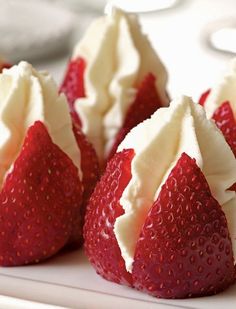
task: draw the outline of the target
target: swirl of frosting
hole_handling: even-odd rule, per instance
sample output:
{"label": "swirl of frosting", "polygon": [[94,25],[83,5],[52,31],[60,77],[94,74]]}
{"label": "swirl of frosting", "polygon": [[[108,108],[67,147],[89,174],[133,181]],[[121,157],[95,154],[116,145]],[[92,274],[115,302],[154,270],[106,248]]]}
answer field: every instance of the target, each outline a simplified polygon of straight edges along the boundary
{"label": "swirl of frosting", "polygon": [[[183,152],[187,153],[190,157],[195,158],[197,164],[201,169],[208,183],[214,198],[218,201],[222,208],[226,207],[227,213],[234,213],[234,218],[236,215],[236,197],[235,192],[227,190],[236,182],[236,161],[232,152],[221,133],[212,121],[208,120],[204,110],[200,105],[193,103],[191,99],[183,96],[181,98],[174,100],[168,108],[160,108],[152,117],[136,127],[130,132],[119,146],[118,151],[125,149],[134,149],[135,155],[131,165],[131,171],[132,177],[129,183],[123,192],[120,202],[125,212],[115,221],[114,231],[123,257],[126,263],[127,270],[131,273],[135,247],[143,224],[150,208],[158,196],[162,185],[167,178],[170,172]],[[236,223],[229,225],[229,229],[236,237]]]}
{"label": "swirl of frosting", "polygon": [[52,78],[47,73],[43,72],[39,73],[27,62],[20,62],[19,65],[14,66],[10,69],[4,69],[2,74],[0,74],[0,132],[0,184],[2,184],[5,176],[11,167],[20,151],[28,128],[36,121],[39,120],[44,123],[54,143],[64,151],[73,162],[78,169],[80,179],[82,176],[80,166],[80,150],[78,146],[72,130],[72,124],[66,100],[64,95],[58,95],[58,89]]}
{"label": "swirl of frosting", "polygon": [[229,101],[231,107],[233,111],[233,112],[236,119],[236,90],[235,92],[236,86],[236,58],[234,58],[230,63],[229,67],[227,71],[214,87],[211,90],[204,104],[205,109],[208,117],[211,118],[213,115],[215,111],[220,105],[226,101]]}
{"label": "swirl of frosting", "polygon": [[145,35],[142,33],[136,16],[126,14],[122,11],[117,9],[113,9],[110,15],[95,20],[88,29],[85,35],[75,48],[73,58],[82,57],[86,63],[84,82],[86,97],[77,99],[75,103],[75,108],[81,118],[83,125],[83,129],[90,141],[94,146],[100,159],[102,159],[108,153],[118,131],[122,126],[127,110],[132,103],[137,92],[136,88],[148,73],[153,73],[156,77],[156,86],[163,105],[167,105],[168,99],[166,92],[167,73],[159,58]]}

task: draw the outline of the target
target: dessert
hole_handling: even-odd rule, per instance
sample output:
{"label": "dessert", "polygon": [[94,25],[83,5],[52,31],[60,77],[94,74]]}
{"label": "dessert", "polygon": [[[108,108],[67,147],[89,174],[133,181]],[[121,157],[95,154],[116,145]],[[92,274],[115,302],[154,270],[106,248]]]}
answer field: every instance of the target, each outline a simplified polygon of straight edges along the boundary
{"label": "dessert", "polygon": [[223,136],[214,123],[208,120],[202,107],[187,97],[182,97],[173,101],[168,108],[160,108],[148,119],[131,130],[119,146],[118,151],[108,163],[103,176],[97,184],[89,202],[85,219],[84,234],[86,254],[97,272],[106,279],[133,287],[157,297],[170,298],[182,298],[215,294],[226,288],[235,281],[234,259],[236,255],[236,199],[235,192],[228,190],[236,181],[236,161]]}
{"label": "dessert", "polygon": [[220,81],[213,87],[207,91],[201,96],[200,100],[200,104],[203,105],[209,118],[213,119],[218,127],[224,135],[236,158],[236,95],[235,91],[236,87],[236,58],[231,61],[230,66],[228,70]]}
{"label": "dessert", "polygon": [[79,245],[82,240],[82,220],[83,204],[91,191],[96,179],[98,165],[95,152],[77,127],[73,126],[65,96],[58,94],[57,86],[47,73],[38,73],[28,62],[21,62],[10,69],[5,69],[0,76],[0,125],[1,129],[0,144],[0,182],[1,186],[0,199],[0,264],[5,266],[20,265],[38,262],[52,256],[66,245]]}
{"label": "dessert", "polygon": [[101,162],[114,154],[118,146],[130,129],[151,116],[154,111],[162,106],[168,105],[169,99],[166,90],[167,74],[165,68],[145,35],[142,33],[136,16],[126,14],[122,11],[114,8],[110,15],[98,19],[93,22],[82,39],[75,48],[72,59],[68,66],[60,91],[66,93],[73,116],[80,119],[83,130],[88,137],[89,141],[93,144]]}

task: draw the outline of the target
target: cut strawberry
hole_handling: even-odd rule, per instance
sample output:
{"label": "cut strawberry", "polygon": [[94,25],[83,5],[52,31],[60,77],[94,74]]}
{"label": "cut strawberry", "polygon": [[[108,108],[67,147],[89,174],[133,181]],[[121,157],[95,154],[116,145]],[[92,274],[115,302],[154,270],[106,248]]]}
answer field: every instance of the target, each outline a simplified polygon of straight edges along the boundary
{"label": "cut strawberry", "polygon": [[83,133],[79,125],[74,122],[73,129],[81,154],[81,168],[83,176],[82,184],[84,188],[83,197],[83,201],[81,207],[81,217],[82,218],[78,217],[78,223],[75,227],[70,240],[70,246],[74,247],[78,247],[81,243],[82,238],[80,224],[80,219],[84,224],[84,218],[89,197],[90,197],[99,178],[100,172],[97,155],[92,145],[88,142],[86,137]]}
{"label": "cut strawberry", "polygon": [[211,91],[211,89],[208,89],[207,91],[202,94],[199,100],[199,104],[203,106],[204,106],[205,102],[209,95]]}
{"label": "cut strawberry", "polygon": [[133,150],[126,150],[116,154],[108,164],[105,173],[97,185],[90,199],[86,215],[84,228],[85,250],[90,261],[98,273],[108,280],[127,285],[131,285],[131,275],[126,271],[125,266],[113,229],[116,218],[122,215],[125,212],[119,203],[119,201],[124,190],[131,178],[131,162],[134,155]]}
{"label": "cut strawberry", "polygon": [[155,83],[156,79],[153,74],[149,73],[144,79],[140,86],[138,88],[137,94],[135,99],[128,111],[125,118],[124,123],[121,129],[119,130],[112,148],[108,156],[108,160],[113,156],[122,140],[123,140],[129,131],[134,127],[143,121],[151,116],[158,108],[162,107],[162,103],[157,91]]}
{"label": "cut strawberry", "polygon": [[36,122],[28,131],[21,151],[18,157],[14,163],[13,169],[7,176],[0,195],[0,264],[5,266],[20,265],[39,262],[55,254],[68,242],[77,219],[80,215],[80,206],[82,198],[82,186],[79,179],[77,169],[70,159],[57,145],[53,144],[51,139],[44,125],[40,122]]}
{"label": "cut strawberry", "polygon": [[77,58],[79,59],[72,60],[69,62],[65,76],[60,88],[59,92],[65,94],[69,103],[70,111],[77,120],[81,124],[79,117],[74,108],[74,103],[77,98],[85,97],[84,78],[84,73],[86,65],[85,60],[81,58]]}
{"label": "cut strawberry", "polygon": [[234,262],[231,241],[229,235],[226,218],[218,202],[212,196],[207,181],[193,159],[183,153],[161,190],[158,198],[149,212],[136,247],[132,274],[135,287],[156,297],[169,298],[181,298],[214,294],[223,290],[235,281]]}
{"label": "cut strawberry", "polygon": [[7,69],[11,68],[11,64],[7,63],[1,63],[0,66],[0,72],[1,74],[2,70],[6,68]]}
{"label": "cut strawberry", "polygon": [[227,142],[231,148],[236,158],[236,120],[235,120],[233,112],[229,102],[224,102],[214,113],[213,118],[217,126],[222,132]]}

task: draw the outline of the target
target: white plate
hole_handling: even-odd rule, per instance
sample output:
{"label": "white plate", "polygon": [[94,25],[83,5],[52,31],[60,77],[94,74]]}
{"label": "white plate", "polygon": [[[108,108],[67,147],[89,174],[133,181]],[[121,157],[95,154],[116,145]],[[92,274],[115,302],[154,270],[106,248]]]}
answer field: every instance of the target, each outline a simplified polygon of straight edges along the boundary
{"label": "white plate", "polygon": [[81,249],[80,251],[65,253],[58,256],[44,263],[30,266],[0,269],[0,294],[24,299],[34,301],[67,307],[97,309],[101,308],[103,309],[110,308],[114,309],[127,308],[144,309],[187,308],[192,308],[207,309],[211,308],[218,309],[236,309],[236,284],[223,293],[214,296],[183,300],[168,300],[156,299],[152,297],[135,290],[106,281],[96,274],[94,270],[89,264]]}

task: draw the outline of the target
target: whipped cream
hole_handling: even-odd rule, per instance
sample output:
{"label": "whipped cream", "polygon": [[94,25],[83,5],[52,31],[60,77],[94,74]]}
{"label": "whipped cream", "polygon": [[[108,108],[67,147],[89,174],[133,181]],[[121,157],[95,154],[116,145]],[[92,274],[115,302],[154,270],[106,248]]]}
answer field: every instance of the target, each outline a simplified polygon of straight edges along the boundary
{"label": "whipped cream", "polygon": [[191,99],[183,96],[173,101],[169,108],[162,108],[155,112],[152,117],[136,127],[130,132],[119,146],[118,151],[125,149],[134,149],[135,156],[131,164],[131,168],[132,178],[122,194],[120,201],[125,213],[116,220],[114,227],[114,232],[116,237],[128,271],[131,272],[135,248],[142,227],[144,223],[150,208],[158,196],[162,185],[166,180],[170,172],[177,162],[183,152],[187,153],[190,157],[195,158],[197,164],[201,169],[207,180],[211,190],[212,194],[223,208],[229,201],[233,200],[234,211],[236,211],[236,205],[235,192],[227,191],[230,186],[236,182],[236,161],[231,150],[220,131],[216,128],[215,124],[207,119],[204,110],[200,105],[193,103]]}
{"label": "whipped cream", "polygon": [[226,73],[225,74],[211,90],[211,91],[205,102],[204,106],[208,117],[211,118],[213,115],[215,111],[220,105],[226,101],[229,101],[235,117],[236,119],[236,58],[234,58],[230,63],[229,67]]}
{"label": "whipped cream", "polygon": [[76,100],[75,107],[81,118],[83,125],[83,129],[90,141],[94,146],[101,161],[106,155],[113,144],[115,136],[122,126],[126,113],[136,94],[136,87],[150,71],[156,76],[156,86],[163,104],[168,105],[168,99],[166,92],[167,73],[163,65],[147,38],[142,32],[136,16],[126,14],[122,11],[117,9],[113,9],[110,15],[102,17],[94,21],[88,29],[85,35],[75,48],[73,56],[74,59],[81,57],[86,61],[86,67],[84,79],[86,98],[80,98]]}
{"label": "whipped cream", "polygon": [[44,123],[54,143],[63,151],[68,155],[78,169],[80,177],[82,177],[80,166],[80,150],[78,146],[72,130],[72,124],[66,100],[64,95],[58,95],[58,89],[52,78],[48,74],[43,72],[39,73],[27,62],[20,62],[19,65],[14,66],[10,69],[4,69],[2,74],[0,74],[0,156],[0,184],[3,183],[5,175],[11,167],[20,151],[28,128],[38,120]]}

